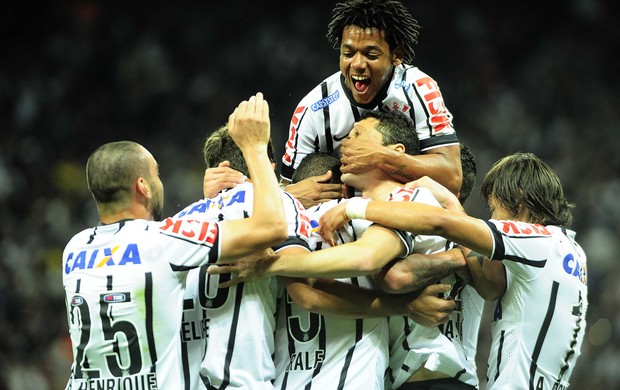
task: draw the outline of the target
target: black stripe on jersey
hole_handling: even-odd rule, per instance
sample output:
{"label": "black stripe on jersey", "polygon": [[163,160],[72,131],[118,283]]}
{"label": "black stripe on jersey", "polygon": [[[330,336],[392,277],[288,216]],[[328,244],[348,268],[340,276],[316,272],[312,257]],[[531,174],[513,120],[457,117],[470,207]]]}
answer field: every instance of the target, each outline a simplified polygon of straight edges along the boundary
{"label": "black stripe on jersey", "polygon": [[420,141],[420,150],[423,152],[434,147],[455,145],[459,144],[458,136],[454,133],[449,134],[434,135],[429,138]]}
{"label": "black stripe on jersey", "polygon": [[108,275],[107,278],[107,282],[106,287],[107,291],[111,291],[113,286],[112,277],[112,275]]}
{"label": "black stripe on jersey", "polygon": [[79,293],[80,292],[81,284],[81,279],[78,279],[76,282],[76,288],[75,293]]}
{"label": "black stripe on jersey", "polygon": [[89,237],[89,239],[87,243],[88,244],[92,243],[93,239],[94,241],[95,236],[97,233],[97,227],[94,227],[93,231]]}
{"label": "black stripe on jersey", "polygon": [[574,356],[575,352],[575,347],[579,333],[582,327],[582,324],[584,320],[583,313],[583,300],[582,295],[580,290],[579,293],[579,301],[577,305],[573,307],[573,315],[577,317],[573,333],[573,337],[571,341],[569,350],[565,356],[564,360],[564,364],[561,368],[558,376],[555,383],[558,383],[562,379],[565,373],[568,369],[570,365],[569,360]]}
{"label": "black stripe on jersey", "polygon": [[552,287],[547,311],[538,336],[536,342],[534,349],[532,353],[530,369],[529,389],[534,389],[534,384],[537,367],[537,362],[551,322],[555,309],[559,287],[559,283],[554,280]]}
{"label": "black stripe on jersey", "polygon": [[462,369],[461,371],[457,372],[455,376],[453,377],[458,380],[459,380],[459,379],[462,375],[463,374],[466,372],[466,369]]}
{"label": "black stripe on jersey", "polygon": [[511,255],[505,255],[504,259],[512,261],[533,267],[538,268],[544,268],[546,264],[547,259],[539,260],[535,260],[527,259],[522,257]]}
{"label": "black stripe on jersey", "polygon": [[[323,315],[319,316],[321,322],[320,327],[319,336],[318,334],[319,340],[319,349],[325,351],[326,349],[326,332],[325,319]],[[315,362],[316,366],[312,374],[312,378],[316,377],[319,373],[323,365],[323,361],[317,363]],[[305,389],[310,390],[312,386],[312,379],[306,384]]]}
{"label": "black stripe on jersey", "polygon": [[308,243],[300,238],[299,236],[289,236],[286,240],[272,247],[273,250],[277,252],[278,250],[289,247],[294,246],[301,246],[309,251],[310,251],[310,249]]}
{"label": "black stripe on jersey", "polygon": [[500,340],[499,347],[497,353],[497,363],[496,370],[495,379],[496,381],[499,376],[501,363],[502,352],[504,340],[505,331],[502,330],[500,336]]}
{"label": "black stripe on jersey", "polygon": [[[288,328],[288,320],[286,326],[287,334],[288,347],[289,365],[290,363],[290,358],[295,352],[295,343],[293,338]],[[292,300],[286,291],[282,299],[284,300],[285,314],[285,319],[291,318],[292,313],[291,304],[288,303],[289,300]],[[285,372],[281,387],[281,390],[285,390],[287,387],[287,382],[289,370],[286,368]]]}
{"label": "black stripe on jersey", "polygon": [[146,322],[147,338],[148,342],[151,361],[151,373],[156,371],[157,354],[154,334],[153,313],[153,278],[151,272],[147,272],[145,275],[145,300]]}
{"label": "black stripe on jersey", "polygon": [[344,389],[345,383],[352,358],[356,347],[358,342],[362,339],[363,331],[363,326],[364,322],[363,319],[356,319],[356,325],[355,344],[348,349],[344,365],[341,371],[338,387],[338,390]]}
{"label": "black stripe on jersey", "polygon": [[[413,68],[406,68],[403,73],[403,76],[399,82],[402,86],[401,88],[406,99],[408,104],[411,108],[409,111],[409,116],[412,121],[414,125],[415,128],[416,126],[415,113],[414,105],[409,96],[406,90],[404,81],[406,77],[407,71]],[[423,103],[421,107],[425,107]],[[432,127],[430,131],[432,135]],[[418,98],[420,98],[419,95]]]}
{"label": "black stripe on jersey", "polygon": [[239,319],[239,315],[243,293],[244,284],[243,283],[236,285],[236,293],[232,319],[228,343],[228,349],[225,357],[224,368],[223,372],[224,372],[223,380],[219,390],[223,390],[227,387],[230,382],[230,367],[233,353],[235,346],[236,335]]}
{"label": "black stripe on jersey", "polygon": [[[322,109],[324,116],[324,128],[326,144],[327,152],[329,153],[333,152],[333,143],[331,131],[330,119],[329,104]],[[327,88],[327,84],[324,80],[321,84],[322,99],[326,99],[330,93]]]}

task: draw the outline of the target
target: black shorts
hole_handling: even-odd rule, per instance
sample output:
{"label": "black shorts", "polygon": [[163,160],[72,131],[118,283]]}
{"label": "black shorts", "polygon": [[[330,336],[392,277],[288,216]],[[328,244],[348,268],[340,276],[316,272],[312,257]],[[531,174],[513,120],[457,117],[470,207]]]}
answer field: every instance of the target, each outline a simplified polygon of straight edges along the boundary
{"label": "black shorts", "polygon": [[421,381],[407,382],[400,386],[397,390],[469,390],[476,389],[476,387],[472,386],[453,378],[443,378],[441,379],[436,379]]}

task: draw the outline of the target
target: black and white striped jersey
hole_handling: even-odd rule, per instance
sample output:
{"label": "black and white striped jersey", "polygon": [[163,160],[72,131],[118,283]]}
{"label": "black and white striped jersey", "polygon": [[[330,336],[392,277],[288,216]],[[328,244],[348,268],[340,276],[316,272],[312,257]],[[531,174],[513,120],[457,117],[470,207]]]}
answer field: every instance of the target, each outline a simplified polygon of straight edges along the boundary
{"label": "black and white striped jersey", "polygon": [[564,389],[568,387],[570,377],[580,353],[586,326],[586,313],[588,304],[587,287],[587,267],[586,256],[575,240],[575,232],[556,226],[544,226],[514,221],[489,220],[487,224],[494,238],[494,248],[492,259],[502,261],[506,268],[507,278],[507,291],[497,303],[491,324],[492,344],[488,362],[487,380],[489,389],[511,388],[534,389]]}
{"label": "black and white striped jersey", "polygon": [[340,157],[340,142],[347,137],[353,126],[365,111],[374,110],[390,111],[397,110],[404,112],[414,121],[422,152],[441,146],[458,145],[458,140],[452,122],[452,115],[446,107],[438,85],[433,79],[416,67],[408,65],[401,65],[396,67],[383,95],[379,97],[377,105],[370,107],[358,106],[345,85],[340,72],[331,75],[309,92],[300,102],[293,113],[289,128],[289,133],[282,161],[281,176],[290,181],[294,171],[307,154],[321,151]]}
{"label": "black and white striped jersey", "polygon": [[74,236],[66,246],[63,255],[63,278],[70,335],[73,351],[73,363],[67,389],[105,388],[110,389],[146,389],[183,388],[183,379],[180,359],[181,347],[179,332],[181,324],[181,311],[187,270],[209,263],[215,263],[219,256],[219,225],[214,222],[185,221],[169,218],[161,222],[141,220],[128,220],[87,229]]}

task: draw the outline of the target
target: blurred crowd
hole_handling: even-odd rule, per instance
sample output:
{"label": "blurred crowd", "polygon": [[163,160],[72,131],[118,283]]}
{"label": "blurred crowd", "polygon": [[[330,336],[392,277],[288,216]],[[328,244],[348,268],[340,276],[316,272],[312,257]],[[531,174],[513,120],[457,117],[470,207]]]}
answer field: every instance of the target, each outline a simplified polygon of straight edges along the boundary
{"label": "blurred crowd", "polygon": [[[96,146],[109,141],[127,139],[143,143],[158,160],[165,188],[165,214],[171,215],[201,196],[204,167],[200,148],[209,133],[224,123],[238,102],[261,90],[270,103],[274,146],[281,155],[293,110],[303,95],[322,79],[338,70],[338,53],[324,39],[333,2],[227,2],[224,6],[210,2],[168,3],[113,2],[91,1],[33,4],[30,9],[7,7],[0,16],[2,51],[0,61],[0,276],[0,384],[2,389],[61,389],[68,378],[71,354],[61,281],[61,258],[63,246],[73,234],[97,223],[97,212],[85,184],[85,161]],[[589,314],[585,344],[571,383],[573,388],[620,388],[620,264],[615,257],[620,248],[620,155],[615,149],[620,143],[620,80],[615,74],[620,65],[613,47],[620,43],[620,28],[613,18],[617,5],[600,0],[560,0],[547,11],[527,2],[498,5],[483,1],[441,3],[404,0],[422,27],[414,63],[438,82],[460,140],[472,147],[477,157],[480,181],[493,162],[505,154],[528,150],[542,157],[559,173],[569,200],[576,203],[573,226],[588,256]],[[475,188],[465,207],[470,214],[484,218],[489,214]],[[488,321],[481,324],[479,367],[484,375],[488,342]]]}

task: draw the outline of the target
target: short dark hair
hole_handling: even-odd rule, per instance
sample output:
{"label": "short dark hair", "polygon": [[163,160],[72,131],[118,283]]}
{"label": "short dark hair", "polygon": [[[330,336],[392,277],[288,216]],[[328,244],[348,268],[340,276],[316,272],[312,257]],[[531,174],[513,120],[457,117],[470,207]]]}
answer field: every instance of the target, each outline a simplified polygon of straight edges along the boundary
{"label": "short dark hair", "polygon": [[515,216],[519,214],[519,206],[522,205],[528,209],[530,216],[530,222],[546,225],[555,225],[569,227],[572,222],[572,210],[575,206],[565,199],[563,189],[558,176],[545,162],[532,153],[518,152],[498,160],[486,175],[482,184],[481,193],[487,203],[490,198],[494,199]]}
{"label": "short dark hair", "polygon": [[148,156],[145,149],[140,144],[130,141],[117,141],[104,144],[97,148],[90,156],[86,165],[87,184],[90,192],[97,203],[115,208],[120,207],[129,200],[129,195],[134,181],[139,177],[151,178]]}
{"label": "short dark hair", "polygon": [[343,30],[347,26],[354,25],[364,28],[376,28],[384,32],[386,40],[391,51],[400,46],[404,51],[404,63],[411,64],[415,56],[414,47],[417,43],[420,26],[401,2],[394,0],[349,0],[336,4],[332,11],[332,17],[328,27],[326,37],[336,50],[340,48]]}
{"label": "short dark hair", "polygon": [[386,112],[378,111],[367,111],[362,114],[360,120],[371,117],[376,119],[380,122],[375,129],[382,134],[384,146],[397,144],[399,143],[405,145],[405,153],[412,155],[418,155],[421,153],[419,139],[413,121],[405,114],[400,111],[395,110]]}
{"label": "short dark hair", "polygon": [[292,179],[292,183],[296,183],[313,176],[317,176],[322,175],[331,170],[332,172],[332,176],[329,183],[337,184],[341,184],[341,174],[340,167],[341,163],[338,158],[327,153],[317,152],[315,153],[310,153],[304,157],[293,174]]}
{"label": "short dark hair", "polygon": [[[234,141],[230,136],[228,132],[228,125],[225,124],[213,132],[206,140],[204,144],[203,151],[204,158],[207,168],[217,167],[220,162],[229,161],[230,167],[242,173],[250,178],[248,167],[241,151]],[[275,154],[271,139],[268,144],[267,154],[271,162],[275,164]]]}
{"label": "short dark hair", "polygon": [[473,152],[469,146],[460,143],[460,156],[462,171],[462,181],[459,193],[459,200],[461,204],[464,204],[474,187],[476,182],[477,172],[477,166],[475,156]]}

